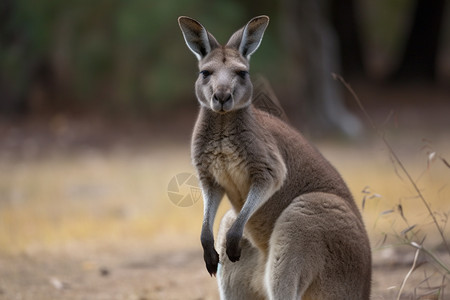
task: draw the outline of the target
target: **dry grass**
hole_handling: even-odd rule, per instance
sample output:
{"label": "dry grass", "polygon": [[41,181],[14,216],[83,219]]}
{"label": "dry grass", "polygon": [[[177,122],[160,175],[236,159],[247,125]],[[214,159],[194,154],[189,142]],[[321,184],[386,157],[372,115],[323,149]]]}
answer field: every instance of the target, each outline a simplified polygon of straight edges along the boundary
{"label": "dry grass", "polygon": [[[167,185],[172,177],[183,172],[194,172],[189,159],[188,146],[170,145],[127,152],[122,150],[107,152],[88,151],[67,155],[60,155],[23,160],[0,159],[0,193],[2,198],[0,214],[0,251],[15,253],[26,250],[33,246],[50,246],[61,241],[106,238],[125,236],[150,237],[161,232],[197,233],[201,224],[202,206],[200,202],[191,207],[181,208],[171,203],[167,194]],[[389,211],[396,210],[400,202],[410,224],[424,224],[423,232],[429,232],[431,225],[428,215],[407,182],[399,176],[381,145],[352,147],[327,144],[318,146],[344,176],[360,206],[367,190],[376,195],[365,201],[364,218],[374,242],[381,233],[393,231],[399,232],[407,226],[401,219],[392,220]],[[450,170],[438,160],[428,167],[426,154],[418,143],[412,150],[403,147],[403,156],[427,198],[432,200],[433,210],[444,212],[448,207]],[[436,146],[449,153],[450,145],[443,143]]]}
{"label": "dry grass", "polygon": [[188,152],[165,147],[157,149],[151,148],[138,152],[124,152],[120,150],[105,153],[92,150],[70,155],[63,154],[22,161],[6,159],[0,161],[0,192],[2,199],[0,213],[0,251],[12,254],[30,250],[35,247],[56,247],[60,244],[73,241],[81,241],[93,239],[119,239],[123,237],[150,238],[156,234],[174,231],[193,231],[201,221],[198,217],[201,213],[201,206],[182,209],[175,206],[168,200],[166,188],[170,178],[180,172],[191,171]]}
{"label": "dry grass", "polygon": [[[400,232],[412,224],[418,224],[423,225],[423,233],[431,233],[433,226],[431,218],[412,187],[391,161],[387,152],[383,149],[382,145],[368,147],[363,150],[337,149],[324,149],[327,157],[332,160],[351,188],[356,201],[360,207],[365,203],[363,213],[366,225],[375,243],[378,236],[388,232]],[[420,141],[416,146],[406,145],[399,147],[401,155],[405,159],[405,164],[416,181],[425,197],[431,201],[433,210],[441,213],[448,212],[450,208],[448,200],[450,196],[450,169],[444,164],[437,160],[429,164],[427,151],[423,150]],[[397,214],[399,218],[393,218],[394,213],[398,211],[398,204],[401,204],[405,218],[407,218],[408,224]],[[449,153],[450,145],[443,142],[435,147],[444,153]],[[432,238],[440,238],[434,234]]]}

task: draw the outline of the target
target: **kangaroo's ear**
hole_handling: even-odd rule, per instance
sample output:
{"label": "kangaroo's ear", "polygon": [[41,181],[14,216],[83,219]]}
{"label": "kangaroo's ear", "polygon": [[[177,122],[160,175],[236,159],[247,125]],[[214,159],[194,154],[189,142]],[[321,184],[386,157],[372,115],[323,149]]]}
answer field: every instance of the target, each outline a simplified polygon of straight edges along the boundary
{"label": "kangaroo's ear", "polygon": [[199,61],[206,56],[210,52],[219,45],[215,38],[209,33],[207,31],[200,23],[193,19],[188,17],[182,16],[178,18],[178,22],[184,37],[186,43],[188,47],[196,56]]}
{"label": "kangaroo's ear", "polygon": [[241,29],[234,33],[226,45],[230,47],[236,48],[245,58],[250,59],[250,56],[256,51],[260,44],[263,37],[264,32],[268,25],[269,21],[269,17],[264,15],[256,17],[249,21],[245,27]]}

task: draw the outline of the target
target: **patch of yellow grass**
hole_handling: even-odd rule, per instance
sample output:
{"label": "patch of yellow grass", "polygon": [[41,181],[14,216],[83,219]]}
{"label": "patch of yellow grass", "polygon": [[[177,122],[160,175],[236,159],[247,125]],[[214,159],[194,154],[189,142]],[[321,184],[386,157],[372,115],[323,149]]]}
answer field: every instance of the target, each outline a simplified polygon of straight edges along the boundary
{"label": "patch of yellow grass", "polygon": [[[166,147],[161,145],[138,150],[117,150],[101,152],[91,150],[74,154],[61,154],[23,161],[0,158],[0,252],[13,254],[40,249],[55,249],[67,243],[93,241],[99,242],[132,238],[150,240],[162,235],[185,235],[198,241],[201,226],[203,206],[200,201],[189,207],[178,207],[169,200],[167,190],[169,181],[179,173],[194,171],[191,165],[188,146],[171,145]],[[392,209],[396,210],[398,202],[402,204],[404,212],[410,225],[417,223],[423,233],[434,231],[427,212],[415,195],[409,184],[399,179],[387,155],[381,150],[370,147],[348,147],[324,144],[319,147],[342,174],[352,190],[357,202],[361,207],[362,191],[368,185],[371,192],[383,196],[367,200],[363,214],[367,227],[374,242],[381,238],[382,232],[399,232],[408,226],[396,213],[383,215],[379,213]],[[417,182],[436,211],[443,212],[449,210],[450,187],[450,170],[437,161]],[[405,162],[416,179],[426,168],[426,158],[408,155]],[[218,214],[219,218],[229,206],[225,203]]]}
{"label": "patch of yellow grass", "polygon": [[[373,246],[380,246],[385,234],[392,237],[399,235],[410,226],[416,225],[415,230],[419,236],[439,242],[441,239],[429,213],[406,176],[396,164],[390,158],[385,146],[381,145],[373,148],[366,147],[354,150],[340,147],[325,147],[324,151],[326,156],[330,159],[341,173],[348,184],[358,205],[362,210],[363,216],[367,229],[372,240]],[[430,156],[418,145],[412,148],[399,147],[397,154],[436,215],[442,227],[445,223],[446,213],[450,218],[450,169],[439,159],[428,160]],[[445,140],[439,146],[442,156],[449,153],[450,145]],[[447,237],[449,236],[450,226],[446,226]],[[366,206],[362,209],[363,198]]]}
{"label": "patch of yellow grass", "polygon": [[133,236],[145,238],[150,238],[154,235],[174,231],[192,231],[201,224],[201,203],[187,208],[180,208],[171,203],[167,195],[167,185],[171,178],[181,172],[193,172],[189,159],[188,149],[164,148],[146,149],[142,151],[123,151],[119,150],[106,153],[89,151],[76,154],[63,154],[25,161],[19,161],[0,159],[0,194],[2,199],[0,203],[0,251],[12,253],[38,248],[55,247],[70,241],[81,241],[91,239],[128,238]]}

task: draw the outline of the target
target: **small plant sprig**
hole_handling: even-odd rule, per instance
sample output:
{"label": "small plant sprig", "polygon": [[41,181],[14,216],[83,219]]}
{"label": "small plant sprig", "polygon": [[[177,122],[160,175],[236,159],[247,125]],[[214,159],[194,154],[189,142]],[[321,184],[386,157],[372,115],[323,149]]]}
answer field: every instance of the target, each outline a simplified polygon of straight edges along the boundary
{"label": "small plant sprig", "polygon": [[[402,161],[386,138],[385,134],[375,123],[365,108],[358,96],[349,84],[344,80],[342,76],[336,74],[332,74],[334,78],[343,84],[345,88],[349,91],[359,107],[370,126],[381,140],[388,151],[394,163],[398,165],[401,171],[406,177],[408,182],[413,188],[421,202],[425,207],[431,219],[441,238],[443,247],[445,248],[448,255],[450,255],[450,247],[444,233],[444,229],[447,223],[448,217],[441,226],[437,218],[438,214],[431,209],[431,205],[425,198],[423,194]],[[418,238],[415,232],[417,224],[411,225],[409,224],[403,213],[402,205],[398,204],[397,209],[401,216],[406,223],[408,227],[399,234],[395,234],[401,242],[416,249],[413,264],[404,278],[398,293],[397,298],[399,300],[405,286],[406,282],[417,266],[418,255],[421,251],[428,256],[442,272],[442,284],[438,289],[438,296],[444,297],[443,292],[445,285],[444,283],[450,274],[450,267],[442,261],[431,251],[424,247],[425,238],[419,242],[413,241],[413,238]],[[428,151],[427,169],[433,160],[440,159],[444,165],[450,168],[450,164],[445,158],[433,151]],[[367,199],[380,197],[376,194],[371,195],[367,187],[363,191],[365,195],[363,199],[363,208]],[[396,210],[392,209],[381,213],[384,214],[390,214]],[[386,239],[387,235],[385,235],[383,243]],[[409,238],[407,233],[410,233]]]}

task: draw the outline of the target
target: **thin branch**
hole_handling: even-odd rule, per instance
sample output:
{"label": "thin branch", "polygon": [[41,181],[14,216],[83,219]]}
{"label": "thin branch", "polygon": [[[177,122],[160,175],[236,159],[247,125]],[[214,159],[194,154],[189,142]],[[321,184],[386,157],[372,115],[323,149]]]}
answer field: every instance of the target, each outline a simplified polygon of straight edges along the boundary
{"label": "thin branch", "polygon": [[361,110],[372,128],[383,142],[387,148],[390,153],[392,157],[397,163],[400,167],[404,174],[407,176],[408,180],[413,187],[419,197],[426,208],[434,223],[442,239],[443,243],[446,248],[448,253],[450,253],[450,247],[444,235],[443,229],[440,227],[438,222],[430,206],[424,197],[422,193],[402,162],[395,152],[390,144],[387,140],[382,132],[380,131],[371,117],[368,113],[361,101],[350,85],[342,78],[342,76],[336,74],[332,74],[335,80],[339,80],[352,95]]}

